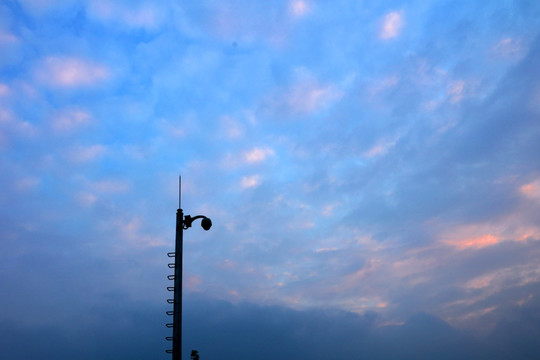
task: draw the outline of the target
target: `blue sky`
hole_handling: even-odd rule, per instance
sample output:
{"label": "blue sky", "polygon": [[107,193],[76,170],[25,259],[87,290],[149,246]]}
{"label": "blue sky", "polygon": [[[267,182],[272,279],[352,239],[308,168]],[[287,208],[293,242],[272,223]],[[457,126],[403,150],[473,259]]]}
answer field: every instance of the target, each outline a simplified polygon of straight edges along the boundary
{"label": "blue sky", "polygon": [[[353,331],[382,331],[381,342],[404,338],[402,329],[423,314],[439,325],[472,336],[511,340],[500,324],[512,324],[526,339],[540,333],[540,244],[540,4],[536,1],[241,1],[147,1],[5,0],[0,3],[0,192],[0,326],[2,359],[18,359],[11,337],[44,333],[57,334],[48,358],[68,359],[69,348],[87,347],[91,358],[118,351],[138,335],[147,355],[166,358],[164,347],[168,250],[173,251],[175,214],[178,204],[178,174],[182,175],[184,213],[209,215],[214,225],[208,233],[196,226],[185,233],[185,291],[188,310],[209,305],[200,315],[239,325],[251,315],[271,318],[277,308],[285,318],[321,325],[321,310],[339,324],[347,316],[360,320]],[[24,348],[29,359],[40,353],[39,345]],[[127,334],[112,345],[110,329]],[[275,327],[290,330],[299,324],[284,321]],[[193,340],[213,328],[197,327]],[[89,331],[96,334],[92,346],[83,335]],[[320,334],[299,342],[320,341]],[[136,330],[125,324],[140,323]]]}

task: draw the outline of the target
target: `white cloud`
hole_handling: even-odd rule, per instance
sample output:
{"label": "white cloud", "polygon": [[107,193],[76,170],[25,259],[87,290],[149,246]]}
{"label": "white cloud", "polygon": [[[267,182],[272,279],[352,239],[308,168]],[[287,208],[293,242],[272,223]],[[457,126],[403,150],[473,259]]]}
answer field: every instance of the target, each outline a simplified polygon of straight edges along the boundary
{"label": "white cloud", "polygon": [[257,147],[249,151],[244,154],[244,158],[247,163],[257,163],[265,161],[267,157],[272,155],[274,154],[274,150],[268,147],[260,148],[262,147]]}
{"label": "white cloud", "polygon": [[254,175],[252,176],[246,176],[242,177],[241,184],[242,189],[253,188],[259,186],[261,182],[261,176],[259,175]]}
{"label": "white cloud", "polygon": [[381,39],[385,40],[397,37],[400,33],[404,24],[403,15],[403,11],[394,11],[385,15],[382,24],[379,36]]}
{"label": "white cloud", "polygon": [[86,59],[71,57],[46,57],[36,70],[36,77],[42,82],[50,86],[57,87],[68,87],[91,86],[106,80],[110,76],[110,72],[105,66],[93,63]]}
{"label": "white cloud", "polygon": [[222,166],[227,169],[235,168],[236,167],[246,165],[253,165],[261,163],[267,160],[269,156],[273,156],[275,152],[272,148],[268,147],[255,147],[250,150],[240,153],[230,153],[225,155],[222,161]]}

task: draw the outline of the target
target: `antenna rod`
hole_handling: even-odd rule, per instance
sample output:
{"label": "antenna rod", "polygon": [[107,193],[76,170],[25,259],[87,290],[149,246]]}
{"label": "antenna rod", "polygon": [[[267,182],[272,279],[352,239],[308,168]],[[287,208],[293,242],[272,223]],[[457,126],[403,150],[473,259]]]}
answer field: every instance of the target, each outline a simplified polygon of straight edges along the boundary
{"label": "antenna rod", "polygon": [[178,208],[181,209],[182,207],[182,175],[178,175]]}

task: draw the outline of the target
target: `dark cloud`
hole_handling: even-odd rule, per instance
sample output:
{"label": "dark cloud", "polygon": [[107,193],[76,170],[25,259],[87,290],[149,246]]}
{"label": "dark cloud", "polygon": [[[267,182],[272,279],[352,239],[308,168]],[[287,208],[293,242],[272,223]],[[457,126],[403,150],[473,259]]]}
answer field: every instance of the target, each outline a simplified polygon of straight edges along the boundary
{"label": "dark cloud", "polygon": [[[327,309],[300,311],[274,306],[263,306],[245,303],[235,305],[198,296],[189,296],[184,307],[184,351],[186,359],[192,349],[197,349],[203,359],[236,359],[241,358],[262,359],[364,359],[379,360],[402,359],[514,359],[519,360],[534,359],[540,349],[536,340],[540,330],[540,319],[537,306],[514,307],[505,309],[505,318],[499,321],[492,332],[483,338],[455,329],[437,317],[423,313],[416,314],[400,325],[384,325],[376,313],[360,315],[340,310]],[[164,351],[170,344],[163,339],[171,330],[164,327],[163,307],[142,303],[111,302],[105,307],[92,308],[65,323],[57,323],[53,325],[29,326],[19,323],[3,321],[0,325],[0,354],[4,360],[20,360],[41,358],[56,359],[122,359],[145,358],[163,359],[168,358]]]}

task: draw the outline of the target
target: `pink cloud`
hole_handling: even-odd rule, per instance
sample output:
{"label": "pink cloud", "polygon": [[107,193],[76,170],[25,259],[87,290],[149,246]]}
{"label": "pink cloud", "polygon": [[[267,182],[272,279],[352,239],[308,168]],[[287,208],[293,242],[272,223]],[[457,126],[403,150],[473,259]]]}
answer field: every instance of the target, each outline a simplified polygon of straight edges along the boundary
{"label": "pink cloud", "polygon": [[504,58],[519,58],[523,56],[526,52],[526,48],[520,39],[517,39],[508,37],[502,39],[496,44],[493,47],[493,52],[498,56]]}
{"label": "pink cloud", "polygon": [[244,154],[244,158],[247,163],[259,163],[265,161],[267,157],[272,155],[274,154],[274,150],[268,147],[257,147],[249,151]]}
{"label": "pink cloud", "polygon": [[540,227],[527,221],[520,212],[509,215],[503,219],[499,219],[495,222],[474,224],[460,226],[444,231],[440,238],[442,244],[456,248],[457,250],[476,249],[480,249],[498,244],[504,242],[511,242],[534,241],[540,240]]}
{"label": "pink cloud", "polygon": [[532,199],[540,199],[540,179],[529,183],[525,184],[520,187],[520,192],[525,196]]}
{"label": "pink cloud", "polygon": [[262,163],[275,154],[273,149],[269,147],[255,147],[250,150],[240,153],[233,154],[231,153],[225,155],[222,161],[222,166],[227,169],[233,168],[244,165],[253,165]]}
{"label": "pink cloud", "polygon": [[0,44],[13,44],[18,42],[19,40],[15,35],[6,32],[0,31]]}
{"label": "pink cloud", "polygon": [[134,217],[128,220],[124,219],[117,219],[113,221],[113,223],[117,231],[126,242],[129,247],[141,248],[156,247],[167,245],[167,244],[162,238],[154,236],[146,235],[142,229],[143,222],[140,217]]}
{"label": "pink cloud", "polygon": [[451,245],[456,247],[461,250],[469,248],[474,248],[478,249],[497,244],[501,240],[497,236],[490,234],[484,234],[479,236],[468,238],[460,239],[462,240],[447,242]]}
{"label": "pink cloud", "polygon": [[454,82],[448,87],[447,94],[450,99],[452,103],[456,103],[460,101],[463,97],[465,89],[466,84],[464,80],[459,80]]}
{"label": "pink cloud", "polygon": [[0,96],[5,96],[9,94],[10,92],[10,87],[8,85],[1,83],[0,84]]}
{"label": "pink cloud", "polygon": [[397,37],[400,33],[404,24],[403,15],[403,11],[392,11],[394,12],[387,13],[384,17],[380,31],[379,36],[381,39],[386,40]]}
{"label": "pink cloud", "polygon": [[40,184],[41,181],[42,180],[36,177],[25,177],[27,178],[20,179],[16,184],[16,188],[21,191],[26,191],[31,190],[35,188]]}
{"label": "pink cloud", "polygon": [[289,6],[289,10],[292,14],[293,16],[297,17],[301,17],[306,15],[310,10],[310,5],[307,1],[299,0],[295,0],[290,2]]}
{"label": "pink cloud", "polygon": [[62,132],[68,132],[76,129],[87,124],[91,122],[91,115],[87,112],[81,109],[69,109],[71,110],[66,110],[56,115],[53,119],[52,126],[55,131]]}
{"label": "pink cloud", "polygon": [[185,288],[186,288],[191,291],[197,291],[202,283],[202,277],[199,275],[194,275],[190,276],[186,276],[184,283]]}
{"label": "pink cloud", "polygon": [[464,287],[470,289],[480,289],[488,287],[492,284],[496,277],[495,278],[496,273],[488,273],[490,274],[485,274],[467,281]]}
{"label": "pink cloud", "polygon": [[110,74],[109,70],[103,65],[96,64],[85,59],[70,57],[46,57],[36,71],[37,78],[42,82],[50,86],[57,87],[78,87],[91,86],[99,83],[109,78]]}
{"label": "pink cloud", "polygon": [[366,157],[369,158],[373,158],[375,157],[384,155],[394,147],[398,140],[398,139],[399,138],[396,137],[392,138],[385,138],[380,140],[372,147],[362,154]]}
{"label": "pink cloud", "polygon": [[90,206],[94,204],[96,202],[97,198],[93,193],[87,192],[79,192],[75,197],[77,202],[84,206]]}
{"label": "pink cloud", "polygon": [[325,107],[329,104],[341,98],[343,94],[340,90],[332,86],[309,86],[305,87],[301,86],[293,90],[290,104],[292,107],[300,112],[311,112]]}

